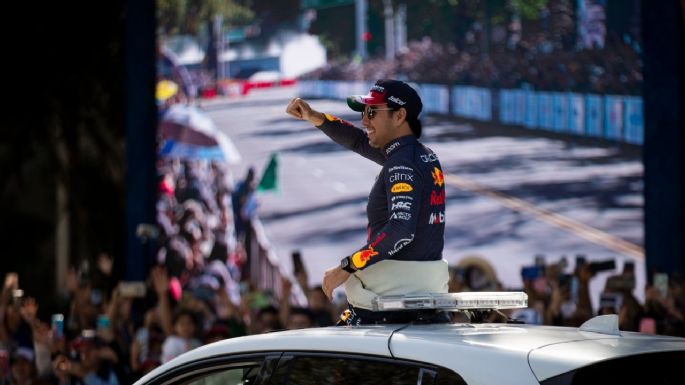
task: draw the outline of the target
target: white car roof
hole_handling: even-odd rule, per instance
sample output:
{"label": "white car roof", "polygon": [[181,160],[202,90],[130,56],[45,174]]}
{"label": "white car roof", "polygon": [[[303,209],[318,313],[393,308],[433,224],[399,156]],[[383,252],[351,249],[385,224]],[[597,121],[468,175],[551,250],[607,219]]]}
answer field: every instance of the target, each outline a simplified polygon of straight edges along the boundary
{"label": "white car roof", "polygon": [[519,384],[532,384],[601,360],[643,353],[678,350],[685,351],[685,338],[655,336],[623,332],[618,336],[581,331],[577,328],[570,328],[514,324],[435,324],[431,325],[391,325],[315,328],[271,333],[230,339],[207,345],[184,354],[156,369],[141,379],[140,384],[174,367],[205,358],[239,353],[293,351],[339,352],[389,357],[423,362],[451,369],[461,375],[467,383],[510,383],[514,377]]}

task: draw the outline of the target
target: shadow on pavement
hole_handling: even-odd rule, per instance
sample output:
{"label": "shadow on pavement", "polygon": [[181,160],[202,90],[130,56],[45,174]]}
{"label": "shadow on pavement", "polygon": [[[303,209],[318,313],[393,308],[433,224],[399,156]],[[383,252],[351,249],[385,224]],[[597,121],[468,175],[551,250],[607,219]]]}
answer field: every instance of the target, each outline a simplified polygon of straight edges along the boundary
{"label": "shadow on pavement", "polygon": [[598,179],[580,181],[535,183],[521,183],[513,188],[497,190],[502,193],[522,199],[532,203],[538,203],[561,201],[571,199],[581,199],[584,203],[580,206],[599,210],[612,209],[641,209],[643,204],[637,204],[621,202],[621,197],[628,195],[636,195],[642,192],[642,188],[634,188],[630,186],[641,186],[643,176],[621,176],[608,178],[604,180]]}
{"label": "shadow on pavement", "polygon": [[319,154],[326,153],[341,151],[349,151],[338,144],[331,141],[326,138],[326,140],[317,142],[302,144],[297,146],[281,149],[280,152],[289,153]]}
{"label": "shadow on pavement", "polygon": [[311,134],[311,128],[305,128],[303,129],[290,129],[292,130],[284,129],[276,129],[264,130],[252,132],[242,136],[249,137],[271,137],[269,136],[279,137],[293,135]]}
{"label": "shadow on pavement", "polygon": [[213,111],[226,110],[239,109],[255,107],[265,107],[282,106],[284,114],[285,114],[286,105],[287,106],[291,99],[275,99],[253,100],[248,100],[237,102],[218,102],[207,105],[203,105],[201,109],[209,112]]}
{"label": "shadow on pavement", "polygon": [[359,205],[367,201],[367,195],[361,196],[353,197],[340,200],[323,205],[308,208],[300,210],[295,210],[284,212],[276,212],[265,215],[260,215],[260,219],[264,222],[281,220],[303,215],[322,212],[326,212],[334,209],[338,209],[345,206],[354,205]]}
{"label": "shadow on pavement", "polygon": [[313,243],[319,242],[324,243],[338,243],[342,241],[350,241],[350,252],[355,248],[361,247],[366,233],[363,222],[360,222],[358,226],[333,229],[323,229],[304,233],[300,233],[292,239],[296,243],[302,243],[306,242]]}

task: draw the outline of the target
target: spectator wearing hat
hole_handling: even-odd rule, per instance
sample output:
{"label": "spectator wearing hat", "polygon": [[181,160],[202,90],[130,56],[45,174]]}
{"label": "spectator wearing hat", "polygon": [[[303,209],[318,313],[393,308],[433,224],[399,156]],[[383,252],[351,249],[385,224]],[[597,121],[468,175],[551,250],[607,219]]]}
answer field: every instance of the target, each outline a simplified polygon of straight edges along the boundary
{"label": "spectator wearing hat", "polygon": [[10,365],[10,372],[11,378],[10,383],[18,385],[32,385],[36,379],[36,369],[34,361],[35,355],[32,349],[25,347],[20,347],[15,350],[11,356]]}
{"label": "spectator wearing hat", "polygon": [[422,102],[417,92],[409,84],[396,80],[378,80],[367,95],[350,96],[347,101],[350,108],[361,113],[363,130],[342,119],[314,110],[305,100],[294,98],[285,111],[292,116],[312,123],[337,143],[383,166],[371,190],[367,207],[368,235],[366,244],[342,259],[340,265],[329,269],[325,272],[322,285],[325,294],[331,299],[333,290],[344,283],[352,317],[345,317],[347,323],[375,323],[377,314],[370,311],[372,299],[378,295],[420,292],[447,292],[448,264],[442,258],[445,222],[445,193],[443,173],[437,155],[418,141],[423,131],[419,116],[422,110]]}

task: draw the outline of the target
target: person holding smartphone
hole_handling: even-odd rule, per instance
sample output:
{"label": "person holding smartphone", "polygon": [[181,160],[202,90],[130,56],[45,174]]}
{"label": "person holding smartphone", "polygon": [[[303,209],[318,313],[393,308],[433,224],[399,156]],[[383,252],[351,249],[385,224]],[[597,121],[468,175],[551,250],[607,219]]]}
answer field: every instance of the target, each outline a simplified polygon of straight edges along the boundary
{"label": "person holding smartphone", "polygon": [[325,294],[330,300],[334,289],[343,284],[350,306],[343,319],[347,324],[375,323],[387,315],[371,312],[373,299],[379,295],[424,292],[447,293],[449,279],[448,264],[442,258],[445,222],[445,190],[443,173],[437,154],[418,141],[423,130],[419,117],[422,109],[422,102],[417,92],[406,83],[396,80],[378,80],[367,95],[350,96],[347,101],[350,108],[361,113],[363,130],[342,119],[314,110],[305,100],[294,98],[285,111],[292,116],[310,122],[337,143],[380,165],[381,170],[370,192],[367,207],[367,243],[342,258],[340,265],[332,267],[325,272],[322,285]]}

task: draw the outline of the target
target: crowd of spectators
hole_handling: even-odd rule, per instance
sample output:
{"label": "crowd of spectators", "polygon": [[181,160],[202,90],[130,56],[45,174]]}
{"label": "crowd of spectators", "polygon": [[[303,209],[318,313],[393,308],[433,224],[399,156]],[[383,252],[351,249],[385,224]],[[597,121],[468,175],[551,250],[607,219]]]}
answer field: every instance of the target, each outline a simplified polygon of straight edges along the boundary
{"label": "crowd of spectators", "polygon": [[390,60],[378,57],[370,59],[362,63],[354,61],[331,62],[327,66],[304,75],[301,79],[334,80],[364,80],[384,78],[396,78],[411,82],[456,85],[468,85],[498,89],[527,87],[539,91],[561,91],[604,94],[637,95],[642,93],[642,63],[638,46],[635,42],[608,35],[604,48],[582,49],[566,49],[550,41],[546,34],[541,33],[522,40],[511,46],[497,46],[484,53],[479,43],[474,42],[459,49],[453,45],[436,43],[429,38],[409,43],[406,50]]}
{"label": "crowd of spectators", "polygon": [[333,325],[337,310],[326,298],[320,287],[309,287],[305,269],[297,271],[293,280],[301,297],[295,296],[292,282],[284,278],[279,298],[272,291],[259,290],[257,283],[249,281],[246,242],[256,210],[254,170],[250,169],[242,180],[236,182],[225,164],[203,160],[159,159],[157,216],[159,227],[156,237],[159,248],[148,278],[143,282],[116,281],[112,273],[113,259],[104,253],[92,263],[86,261],[70,268],[66,275],[66,294],[61,314],[40,314],[38,301],[22,291],[17,273],[6,274],[0,301],[0,384],[129,384],[154,368],[193,348],[222,339],[276,330]]}
{"label": "crowd of spectators", "polygon": [[[669,275],[657,273],[653,275],[654,279],[644,289],[644,302],[640,302],[636,297],[636,290],[634,264],[630,262],[624,263],[623,270],[618,273],[614,261],[588,262],[582,257],[578,258],[573,270],[565,257],[554,263],[544,263],[544,259],[539,258],[535,265],[528,266],[521,268],[521,278],[524,290],[528,296],[528,308],[509,312],[508,316],[530,324],[537,324],[578,327],[594,316],[606,314],[618,314],[620,330],[685,337],[685,278],[680,274]],[[474,256],[463,258],[458,265],[451,267],[450,292],[473,291],[498,291],[505,290],[496,275],[493,267],[483,257]],[[590,281],[599,276],[602,272],[610,274],[597,300],[597,306],[592,305],[590,286]],[[493,321],[500,318],[498,314],[492,313]]]}
{"label": "crowd of spectators", "polygon": [[[168,240],[160,250],[160,259],[145,282],[114,282],[111,275],[112,259],[104,254],[99,256],[93,269],[85,263],[68,269],[66,283],[68,297],[63,314],[54,314],[47,321],[38,316],[38,302],[20,289],[18,276],[12,272],[5,276],[0,299],[0,384],[119,384],[130,383],[162,363],[199,346],[224,339],[279,330],[334,325],[344,303],[332,304],[319,287],[309,287],[306,268],[295,266],[294,280],[283,280],[280,299],[269,292],[257,290],[254,284],[240,277],[243,253],[240,239],[226,241],[226,219],[198,221],[199,228],[173,231],[164,235]],[[597,263],[579,262],[572,270],[564,257],[559,262],[522,267],[523,290],[529,295],[529,308],[507,312],[510,318],[532,324],[578,326],[595,315],[618,314],[620,330],[679,336],[685,336],[685,279],[677,274],[646,286],[644,303],[637,300],[633,265],[626,262],[622,272],[608,277],[595,311],[591,302],[589,284],[598,274]],[[470,256],[451,266],[449,290],[453,292],[506,290],[498,280],[494,268],[482,257]],[[184,204],[171,226],[180,225],[188,210],[205,210],[202,203]],[[215,245],[207,256],[203,254],[204,231],[213,234]],[[306,303],[296,303],[291,295],[294,286],[302,287],[306,294]],[[503,322],[501,314],[492,312],[485,321]],[[227,217],[232,211],[223,204],[216,203],[225,210],[216,214]],[[466,321],[463,314],[455,313],[455,320]],[[186,246],[170,245],[175,242]]]}

